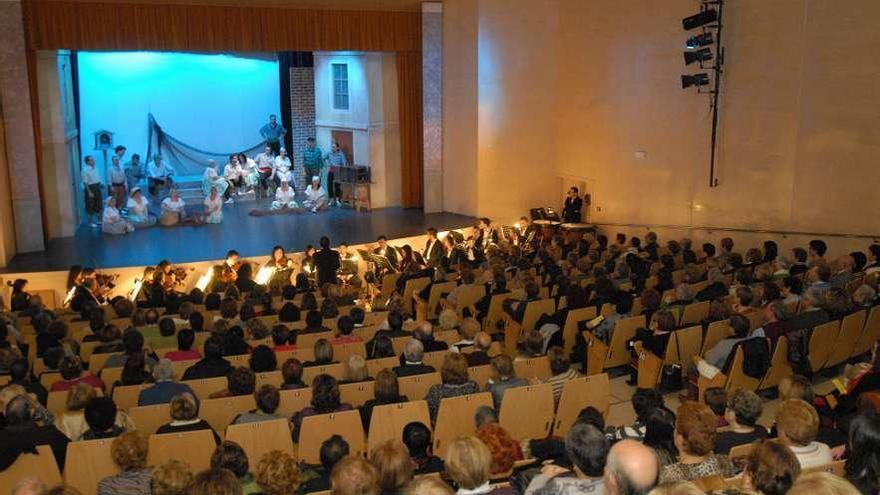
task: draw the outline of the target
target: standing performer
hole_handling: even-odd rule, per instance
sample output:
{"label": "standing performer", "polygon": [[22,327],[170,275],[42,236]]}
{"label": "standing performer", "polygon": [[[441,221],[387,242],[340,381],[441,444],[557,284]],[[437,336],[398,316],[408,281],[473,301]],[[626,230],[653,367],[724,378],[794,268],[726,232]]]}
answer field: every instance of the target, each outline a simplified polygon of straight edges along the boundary
{"label": "standing performer", "polygon": [[107,234],[118,235],[132,232],[136,229],[133,224],[121,216],[119,211],[116,206],[116,198],[110,195],[103,213],[103,220],[102,231]]}
{"label": "standing performer", "polygon": [[132,190],[126,205],[128,210],[128,219],[138,228],[150,227],[156,224],[157,219],[149,213],[148,207],[150,203],[148,199],[142,195],[141,188],[136,186]]}
{"label": "standing performer", "polygon": [[150,194],[155,197],[157,196],[157,191],[160,187],[164,189],[171,189],[173,185],[172,177],[175,173],[174,169],[169,165],[165,163],[162,156],[158,154],[154,156],[153,163],[148,164],[149,187]]}
{"label": "standing performer", "polygon": [[275,201],[272,202],[271,209],[274,210],[279,210],[285,208],[294,209],[299,207],[299,206],[294,199],[295,195],[295,191],[289,187],[287,180],[281,182],[281,186],[275,190]]}
{"label": "standing performer", "polygon": [[[223,176],[229,183],[230,191],[235,191],[235,194],[240,196],[242,194],[241,189],[242,183],[242,169],[237,155],[233,154],[229,156],[229,163],[225,164]],[[232,196],[231,192],[228,196]]]}
{"label": "standing performer", "polygon": [[314,256],[314,261],[317,271],[317,283],[319,288],[324,286],[324,284],[336,284],[337,272],[341,266],[341,259],[339,253],[330,248],[330,241],[328,237],[322,236],[319,241],[321,248]]}
{"label": "standing performer", "polygon": [[118,155],[114,155],[111,159],[112,164],[111,165],[107,172],[107,176],[109,185],[109,194],[115,198],[117,207],[124,208],[126,204],[126,187],[127,179],[125,174],[120,165],[120,158]]}
{"label": "standing performer", "polygon": [[274,114],[269,116],[269,122],[260,128],[260,133],[267,145],[276,155],[280,153],[282,139],[286,135],[287,131],[282,125],[277,122],[277,118]]}
{"label": "standing performer", "polygon": [[204,222],[218,224],[223,221],[222,207],[223,203],[222,197],[220,196],[216,187],[212,187],[210,191],[210,195],[204,199],[205,215]]}
{"label": "standing performer", "polygon": [[583,201],[579,196],[579,192],[578,188],[573,186],[569,190],[566,198],[565,199],[563,210],[563,222],[568,223],[581,223],[581,213]]}
{"label": "standing performer", "polygon": [[291,170],[292,166],[290,158],[287,155],[286,149],[282,147],[280,150],[279,154],[274,161],[274,166],[271,178],[278,187],[282,181],[286,181],[290,184],[296,184],[293,180],[293,174]]}
{"label": "standing performer", "polygon": [[340,204],[339,199],[341,196],[341,186],[335,183],[336,174],[338,173],[338,167],[349,165],[345,153],[339,147],[337,142],[332,142],[331,152],[327,154],[326,159],[328,166],[327,184],[328,194],[330,199],[329,204],[331,206]]}
{"label": "standing performer", "polygon": [[307,147],[303,154],[303,164],[305,171],[306,177],[321,176],[321,170],[323,163],[323,152],[316,145],[315,139],[312,137],[307,138]]}
{"label": "standing performer", "polygon": [[139,185],[140,181],[147,177],[143,166],[140,161],[140,154],[133,154],[130,161],[125,164],[124,169],[129,192]]}
{"label": "standing performer", "polygon": [[313,213],[317,213],[317,211],[326,207],[327,203],[327,196],[326,192],[320,183],[320,178],[317,176],[313,176],[311,185],[308,186],[305,191],[306,198],[303,202],[304,208],[308,209]]}
{"label": "standing performer", "polygon": [[85,166],[82,171],[82,180],[85,190],[85,209],[89,219],[90,227],[95,228],[99,226],[103,200],[102,199],[102,183],[98,172],[96,169],[93,156],[87,155],[84,160]]}

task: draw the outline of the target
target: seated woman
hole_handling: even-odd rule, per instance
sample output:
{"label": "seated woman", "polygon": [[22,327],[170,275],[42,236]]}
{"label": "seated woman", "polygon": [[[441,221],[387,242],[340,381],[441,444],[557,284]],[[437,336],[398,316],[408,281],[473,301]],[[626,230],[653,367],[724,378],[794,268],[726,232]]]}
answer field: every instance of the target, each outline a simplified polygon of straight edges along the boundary
{"label": "seated woman", "polygon": [[789,447],[797,458],[802,469],[825,465],[833,462],[833,456],[828,445],[815,440],[819,430],[819,416],[814,407],[801,399],[790,399],[782,402],[778,407],[776,413],[776,421],[779,442]]}
{"label": "seated woman", "polygon": [[156,430],[155,434],[186,432],[204,430],[210,430],[214,437],[216,443],[220,445],[220,438],[207,421],[203,419],[198,418],[199,405],[194,396],[188,393],[184,393],[175,396],[172,400],[170,406],[170,414],[172,421],[160,427]]}
{"label": "seated woman", "polygon": [[[796,457],[790,450],[780,443],[768,440],[761,440],[747,458],[744,468],[742,487],[752,493],[758,493],[766,495],[783,495],[787,493],[796,493],[789,491],[801,472],[801,468]],[[874,493],[877,491],[870,491],[862,493]]]}
{"label": "seated woman", "polygon": [[281,365],[281,370],[283,381],[281,388],[283,390],[289,390],[306,388],[309,386],[302,382],[303,369],[304,369],[302,364],[297,358],[289,358]]}
{"label": "seated woman", "polygon": [[676,430],[674,438],[676,446],[679,452],[679,462],[662,467],[659,483],[665,483],[683,481],[691,481],[715,475],[719,475],[724,478],[734,475],[734,469],[726,456],[717,455],[713,453],[715,442],[717,419],[709,407],[704,404],[693,402],[685,402],[677,410]]}
{"label": "seated woman", "polygon": [[156,217],[150,214],[148,209],[150,202],[142,193],[140,187],[134,187],[131,192],[127,201],[126,206],[128,213],[128,219],[137,228],[142,228],[154,226],[157,220]]}
{"label": "seated woman", "polygon": [[213,160],[209,160],[208,165],[203,173],[202,183],[201,187],[203,195],[205,197],[209,196],[212,188],[216,188],[218,194],[222,197],[224,196],[230,184],[223,178],[218,175],[216,168],[216,162]]}
{"label": "seated woman", "polygon": [[[66,411],[57,416],[55,424],[60,431],[72,441],[82,440],[84,435],[89,428],[85,415],[85,409],[91,400],[97,396],[95,390],[87,384],[81,383],[68,391],[66,402]],[[135,425],[124,411],[117,410],[114,424],[127,431],[135,429]]]}
{"label": "seated woman", "polygon": [[731,448],[767,438],[768,434],[766,428],[755,423],[762,413],[763,403],[760,397],[753,392],[744,390],[735,390],[729,395],[725,418],[729,425],[729,429],[719,433],[716,439],[716,445],[715,452],[719,454],[728,454]]}
{"label": "seated woman", "polygon": [[397,375],[387,368],[380,371],[377,375],[374,390],[374,398],[366,401],[359,409],[364,431],[368,433],[373,411],[376,406],[406,402],[408,401],[408,397],[400,395]]}
{"label": "seated woman", "polygon": [[457,495],[497,495],[503,493],[510,493],[509,488],[491,488],[490,481],[491,452],[488,447],[478,438],[471,436],[458,438],[448,445],[445,460],[445,469],[448,476],[459,488]]}
{"label": "seated woman", "polygon": [[105,389],[105,384],[100,378],[88,372],[83,371],[83,365],[81,359],[77,356],[65,356],[58,365],[62,380],[56,382],[50,387],[50,392],[63,391],[69,390],[80,383],[84,383],[94,388]]}
{"label": "seated woman", "polygon": [[347,403],[341,403],[339,388],[336,379],[329,375],[325,374],[320,374],[315,377],[312,382],[312,393],[311,406],[304,409],[295,414],[292,419],[293,425],[293,440],[296,444],[299,440],[300,431],[303,421],[306,417],[337,412],[353,410],[352,406]]}
{"label": "seated woman", "polygon": [[[641,342],[644,349],[653,354],[661,359],[665,357],[666,348],[671,334],[675,329],[677,325],[677,319],[671,311],[665,309],[656,311],[648,328],[638,328],[633,342]],[[631,375],[630,379],[627,383],[634,385],[637,381],[637,374],[638,370],[636,361],[635,366],[631,367]],[[637,352],[633,350],[634,357]]]}
{"label": "seated woman", "polygon": [[505,473],[511,470],[515,462],[523,459],[523,453],[519,442],[513,439],[507,431],[499,423],[499,419],[495,410],[488,406],[480,406],[475,415],[476,437],[485,443],[491,453],[490,474],[495,475]]}
{"label": "seated woman", "polygon": [[306,198],[303,202],[303,207],[310,210],[312,213],[316,213],[318,210],[323,209],[327,206],[327,193],[320,183],[320,179],[318,176],[314,176],[310,185],[306,187],[305,192]]}
{"label": "seated woman", "polygon": [[272,203],[271,208],[273,210],[290,209],[296,209],[300,207],[295,200],[295,190],[290,187],[288,181],[283,180],[275,192],[275,199]]}
{"label": "seated woman", "polygon": [[431,386],[426,395],[425,399],[427,402],[432,422],[436,421],[437,415],[441,400],[445,398],[460,396],[479,392],[479,385],[469,378],[467,362],[465,357],[458,353],[449,353],[445,358],[441,370],[441,384]]}
{"label": "seated woman", "polygon": [[337,363],[334,361],[333,348],[329,340],[325,339],[320,339],[314,343],[314,355],[315,357],[313,361],[307,361],[302,365],[305,367],[311,367]]}
{"label": "seated woman", "polygon": [[375,467],[378,472],[380,494],[403,494],[405,486],[414,478],[414,468],[410,460],[407,449],[400,440],[387,440],[374,449],[370,454],[370,461]]}
{"label": "seated woman", "polygon": [[224,167],[223,176],[228,182],[230,187],[228,191],[229,191],[230,200],[233,193],[240,196],[242,193],[242,187],[243,183],[242,176],[243,171],[237,155],[234,154],[229,156],[229,162]]}
{"label": "seated woman", "polygon": [[187,217],[185,208],[186,204],[184,200],[179,195],[176,189],[171,189],[170,195],[161,202],[161,215],[158,223],[164,226],[172,226],[186,221]]}
{"label": "seated woman", "polygon": [[444,469],[444,465],[443,460],[438,457],[431,454],[430,449],[432,445],[431,431],[425,424],[418,422],[411,422],[406,425],[403,430],[402,435],[403,442],[409,451],[410,459],[414,466],[416,475],[435,473],[441,473]]}
{"label": "seated woman", "polygon": [[238,159],[241,169],[241,175],[244,187],[249,192],[253,192],[260,181],[260,174],[256,162],[251,158],[247,157],[243,151],[238,154]]}
{"label": "seated woman", "polygon": [[273,385],[267,384],[263,384],[254,394],[256,409],[240,414],[233,420],[232,424],[243,424],[274,420],[277,419],[287,419],[275,413],[280,405],[280,393],[278,388]]}
{"label": "seated woman", "polygon": [[215,224],[222,223],[223,219],[222,206],[223,208],[223,201],[216,187],[212,187],[209,194],[204,201],[204,211],[205,217],[204,219],[205,223],[210,223]]}
{"label": "seated woman", "polygon": [[369,376],[366,366],[366,361],[362,355],[354,354],[347,359],[345,370],[345,379],[340,383],[358,383],[368,381],[373,381],[373,378]]}
{"label": "seated woman", "polygon": [[114,462],[119,468],[121,472],[116,475],[107,477],[100,480],[97,486],[97,495],[151,495],[152,470],[147,467],[148,439],[145,434],[135,431],[130,431],[114,439],[111,445],[111,456]]}
{"label": "seated woman", "polygon": [[103,213],[102,224],[102,231],[107,234],[118,235],[133,232],[135,228],[133,224],[122,217],[117,207],[115,196],[109,196]]}
{"label": "seated woman", "polygon": [[865,412],[856,417],[850,424],[850,432],[845,470],[845,477],[864,494],[871,493],[880,493],[880,465],[876,462],[880,453],[880,416],[875,412]]}
{"label": "seated woman", "polygon": [[717,344],[707,351],[704,361],[711,366],[719,370],[723,371],[724,367],[737,344],[749,338],[750,322],[748,319],[740,314],[732,314],[728,320],[728,323],[732,331],[732,335],[721,340]]}

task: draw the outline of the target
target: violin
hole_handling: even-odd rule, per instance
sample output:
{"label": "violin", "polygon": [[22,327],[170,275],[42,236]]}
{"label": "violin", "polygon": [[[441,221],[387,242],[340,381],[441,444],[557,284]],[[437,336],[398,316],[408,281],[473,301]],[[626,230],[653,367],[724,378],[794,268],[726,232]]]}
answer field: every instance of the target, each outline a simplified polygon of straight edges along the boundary
{"label": "violin", "polygon": [[194,268],[178,267],[172,267],[166,274],[162,281],[163,287],[166,291],[171,291],[177,286],[183,285],[189,273],[195,270]]}
{"label": "violin", "polygon": [[238,275],[238,271],[242,265],[240,260],[233,265],[229,265],[228,263],[224,263],[222,273],[221,271],[220,278],[221,282],[228,283],[232,283],[236,282]]}

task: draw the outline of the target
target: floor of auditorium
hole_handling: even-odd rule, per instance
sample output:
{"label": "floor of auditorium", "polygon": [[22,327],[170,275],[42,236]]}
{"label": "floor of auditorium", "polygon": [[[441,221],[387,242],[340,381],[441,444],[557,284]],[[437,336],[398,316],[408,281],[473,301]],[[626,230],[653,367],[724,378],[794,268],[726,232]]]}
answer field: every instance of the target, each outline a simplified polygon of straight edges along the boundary
{"label": "floor of auditorium", "polygon": [[255,202],[243,202],[224,206],[224,223],[197,226],[154,227],[119,236],[104,235],[98,228],[81,227],[74,237],[49,240],[46,251],[17,254],[2,272],[67,270],[71,264],[83,264],[105,268],[154,263],[164,258],[180,263],[224,258],[227,249],[237,249],[244,257],[268,255],[276,243],[289,251],[301,251],[309,244],[317,245],[321,235],[329,235],[334,246],[342,241],[354,244],[373,242],[379,234],[394,238],[422,235],[427,227],[436,227],[439,231],[473,225],[474,218],[448,213],[425,213],[419,209],[386,208],[365,212],[358,212],[352,209],[335,207],[315,214],[307,212],[256,217],[248,215],[253,208],[268,208],[268,199]]}

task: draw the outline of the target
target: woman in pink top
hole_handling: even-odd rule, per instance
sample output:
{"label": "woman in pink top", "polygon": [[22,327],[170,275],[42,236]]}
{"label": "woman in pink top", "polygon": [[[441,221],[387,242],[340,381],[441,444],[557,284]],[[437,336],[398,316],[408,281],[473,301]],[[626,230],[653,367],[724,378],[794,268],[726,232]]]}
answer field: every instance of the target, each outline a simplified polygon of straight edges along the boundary
{"label": "woman in pink top", "polygon": [[74,387],[80,383],[85,383],[94,388],[105,390],[105,385],[101,379],[90,373],[84,372],[82,362],[78,356],[65,356],[59,364],[59,369],[62,380],[54,383],[50,389],[51,392],[62,391],[67,391]]}
{"label": "woman in pink top", "polygon": [[198,351],[190,349],[194,342],[194,332],[190,329],[183,329],[178,332],[177,338],[178,342],[178,350],[166,353],[164,357],[172,361],[200,360],[202,356]]}

